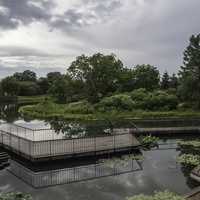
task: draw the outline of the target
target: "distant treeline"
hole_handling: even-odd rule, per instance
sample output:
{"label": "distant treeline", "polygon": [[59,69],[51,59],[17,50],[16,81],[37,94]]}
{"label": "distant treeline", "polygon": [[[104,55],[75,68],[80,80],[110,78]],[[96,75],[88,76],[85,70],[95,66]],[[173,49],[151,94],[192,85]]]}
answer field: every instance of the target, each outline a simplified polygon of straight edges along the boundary
{"label": "distant treeline", "polygon": [[[112,98],[105,100],[107,105],[109,105],[109,101],[113,101],[114,104],[118,105],[118,101],[123,101],[123,99],[128,97],[121,96],[116,98],[115,95],[119,95],[137,91],[138,97],[132,97],[134,103],[143,101],[145,103],[139,106],[142,108],[149,105],[153,102],[158,102],[162,106],[163,96],[170,95],[174,95],[175,97],[165,98],[165,101],[169,101],[166,99],[173,99],[173,103],[177,97],[179,103],[188,103],[188,105],[200,108],[200,34],[191,36],[189,45],[184,52],[183,63],[178,74],[169,75],[167,71],[162,75],[156,67],[148,64],[145,64],[128,67],[124,66],[121,60],[117,58],[114,54],[106,55],[99,53],[89,56],[82,55],[76,58],[67,69],[66,75],[59,72],[54,72],[48,73],[46,77],[37,78],[37,76],[35,72],[28,70],[21,73],[15,73],[11,76],[4,78],[0,84],[0,94],[3,96],[28,96],[48,94],[52,96],[58,103],[67,103],[85,100],[92,104],[98,103],[105,98],[115,96]],[[161,94],[159,91],[165,92]],[[142,99],[137,99],[141,97]]]}

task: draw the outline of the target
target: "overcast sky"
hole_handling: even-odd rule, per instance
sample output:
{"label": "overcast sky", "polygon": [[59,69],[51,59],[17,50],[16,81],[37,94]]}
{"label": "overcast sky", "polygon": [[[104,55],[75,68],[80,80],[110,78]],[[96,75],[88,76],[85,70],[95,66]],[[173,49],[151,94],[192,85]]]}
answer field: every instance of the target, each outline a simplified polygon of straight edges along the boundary
{"label": "overcast sky", "polygon": [[117,55],[124,63],[127,67],[132,67],[137,64],[151,64],[157,66],[161,72],[167,69],[170,73],[178,71],[179,67],[182,63],[182,54],[184,49],[188,44],[188,40],[191,35],[200,33],[200,0],[72,0],[0,0],[0,78],[17,71],[21,71],[27,69],[35,70],[40,76],[50,71],[59,71],[64,72],[71,62],[79,55],[83,54],[90,55],[94,53],[99,52],[106,54],[113,53]]}

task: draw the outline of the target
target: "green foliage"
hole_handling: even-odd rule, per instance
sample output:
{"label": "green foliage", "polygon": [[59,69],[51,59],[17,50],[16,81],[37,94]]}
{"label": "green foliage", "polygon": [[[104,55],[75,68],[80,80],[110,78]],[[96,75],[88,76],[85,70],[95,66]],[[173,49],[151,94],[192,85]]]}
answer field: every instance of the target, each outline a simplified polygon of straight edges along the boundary
{"label": "green foliage", "polygon": [[3,194],[5,193],[0,193],[0,200],[32,200],[32,197],[30,195],[26,194],[24,194],[19,192],[17,193],[7,193]]}
{"label": "green foliage", "polygon": [[165,90],[169,89],[170,85],[170,77],[167,71],[163,74],[161,84],[161,89]]}
{"label": "green foliage", "polygon": [[200,140],[192,140],[190,141],[179,141],[178,144],[181,148],[199,148],[200,150]]}
{"label": "green foliage", "polygon": [[14,73],[13,77],[18,81],[26,81],[35,82],[37,79],[36,73],[32,71],[28,70],[23,71],[25,72],[20,73],[18,72]]}
{"label": "green foliage", "polygon": [[156,67],[149,65],[137,65],[134,70],[135,78],[135,89],[144,88],[149,91],[151,91],[159,88],[160,77],[159,72]]}
{"label": "green foliage", "polygon": [[117,89],[119,84],[120,74],[123,68],[123,66],[122,62],[118,59],[117,59],[115,55],[111,54],[112,55],[105,55],[98,53],[92,56],[88,57],[84,55],[77,57],[77,59],[73,62],[72,63],[68,69],[68,72],[73,80],[78,80],[83,82],[85,87],[86,95],[88,101],[94,103],[99,101],[99,99],[100,99],[108,94],[113,92]]}
{"label": "green foliage", "polygon": [[85,101],[80,101],[78,102],[70,103],[66,105],[65,110],[66,113],[79,114],[90,114],[94,113],[94,108],[89,102]]}
{"label": "green foliage", "polygon": [[40,93],[40,89],[36,82],[26,81],[22,81],[18,82],[19,87],[19,91],[18,95],[23,96],[32,96],[36,95]]}
{"label": "green foliage", "polygon": [[177,160],[178,162],[186,166],[193,167],[200,165],[200,157],[199,155],[187,154],[183,154],[179,156]]}
{"label": "green foliage", "polygon": [[59,72],[49,72],[47,75],[47,80],[51,86],[51,83],[52,85],[54,81],[58,80],[64,76]]}
{"label": "green foliage", "polygon": [[159,146],[158,145],[159,138],[158,138],[154,136],[148,135],[149,136],[145,136],[140,139],[140,141],[142,145],[145,149],[150,149],[151,148]]}
{"label": "green foliage", "polygon": [[19,89],[19,85],[17,80],[15,80],[17,79],[11,76],[9,76],[5,78],[1,81],[1,85],[3,93],[6,96],[14,96],[18,95],[20,87]]}
{"label": "green foliage", "polygon": [[134,196],[126,199],[129,200],[184,200],[184,198],[178,195],[168,191],[163,191],[165,192],[157,192],[153,195],[152,196],[142,195],[144,194]]}
{"label": "green foliage", "polygon": [[56,98],[59,103],[65,103],[67,101],[68,95],[68,91],[69,93],[68,88],[70,87],[69,82],[69,81],[64,78],[60,78],[60,79],[55,80],[49,90],[49,94],[53,96],[52,97]]}
{"label": "green foliage", "polygon": [[148,92],[144,89],[137,89],[139,90],[134,90],[134,91],[130,93],[131,97],[134,102],[134,108],[137,109],[150,110],[154,111],[159,110],[165,110],[167,111],[176,109],[176,108],[178,104],[178,99],[175,95],[171,94],[166,93],[168,92],[160,91]]}
{"label": "green foliage", "polygon": [[180,76],[180,86],[178,91],[181,98],[185,101],[194,102],[199,109],[200,107],[200,34],[196,35],[192,35],[189,46],[187,47],[184,53],[184,66],[182,66],[179,74]]}
{"label": "green foliage", "polygon": [[109,97],[107,97],[101,100],[96,106],[96,107],[99,111],[104,112],[112,110],[116,110],[118,111],[123,110],[127,110],[131,111],[133,108],[134,103],[131,98],[130,96],[123,94],[118,94],[120,95],[116,95]]}

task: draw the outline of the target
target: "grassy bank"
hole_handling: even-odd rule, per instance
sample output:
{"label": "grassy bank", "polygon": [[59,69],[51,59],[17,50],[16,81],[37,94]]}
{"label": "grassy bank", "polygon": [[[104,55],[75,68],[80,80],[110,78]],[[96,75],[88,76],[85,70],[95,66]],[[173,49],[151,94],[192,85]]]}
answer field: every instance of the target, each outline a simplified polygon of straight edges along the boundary
{"label": "grassy bank", "polygon": [[45,95],[39,95],[37,96],[18,96],[18,103],[39,103],[44,101],[47,96]]}
{"label": "grassy bank", "polygon": [[99,120],[108,118],[111,119],[165,119],[188,118],[200,118],[200,112],[191,110],[185,111],[180,111],[176,110],[172,111],[146,111],[142,110],[128,111],[119,111],[113,110],[105,112],[101,112],[96,109],[92,106],[91,105],[87,105],[87,103],[81,103],[61,104],[57,104],[50,102],[45,102],[47,103],[42,103],[35,105],[24,106],[20,108],[19,112],[26,116],[36,118],[45,119],[55,117],[57,117],[68,120]]}

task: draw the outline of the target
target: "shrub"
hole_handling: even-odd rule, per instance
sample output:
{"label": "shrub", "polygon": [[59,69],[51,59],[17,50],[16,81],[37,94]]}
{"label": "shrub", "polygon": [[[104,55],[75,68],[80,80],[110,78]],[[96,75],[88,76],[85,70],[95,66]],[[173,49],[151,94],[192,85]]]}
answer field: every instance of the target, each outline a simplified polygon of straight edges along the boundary
{"label": "shrub", "polygon": [[168,92],[160,91],[148,92],[144,89],[139,89],[134,91],[130,94],[132,99],[134,102],[134,108],[137,109],[149,110],[153,111],[158,110],[163,110],[167,111],[176,109],[176,108],[178,104],[178,99],[175,95],[171,94],[166,93]]}
{"label": "shrub", "polygon": [[165,92],[159,91],[155,91],[157,92],[153,92],[146,100],[146,108],[149,110],[172,110],[176,109],[176,108],[178,104],[178,100],[176,96],[174,95],[168,94]]}
{"label": "shrub", "polygon": [[90,114],[94,113],[94,108],[91,104],[86,101],[78,101],[80,102],[76,102],[68,104],[67,105],[65,108],[65,113],[80,114]]}
{"label": "shrub", "polygon": [[117,111],[126,110],[131,111],[133,109],[134,103],[130,96],[125,94],[117,94],[119,95],[110,96],[112,97],[107,97],[101,100],[96,106],[96,108],[100,111],[104,111],[119,110]]}

